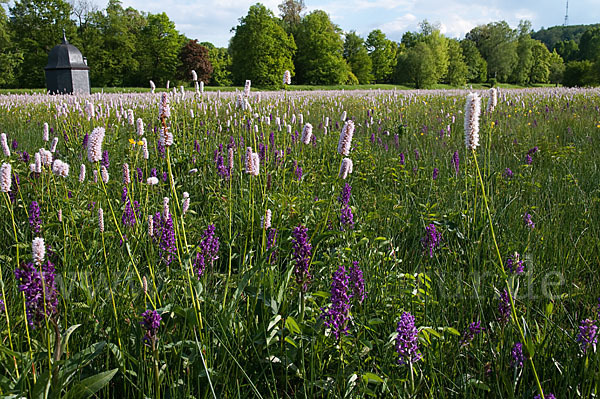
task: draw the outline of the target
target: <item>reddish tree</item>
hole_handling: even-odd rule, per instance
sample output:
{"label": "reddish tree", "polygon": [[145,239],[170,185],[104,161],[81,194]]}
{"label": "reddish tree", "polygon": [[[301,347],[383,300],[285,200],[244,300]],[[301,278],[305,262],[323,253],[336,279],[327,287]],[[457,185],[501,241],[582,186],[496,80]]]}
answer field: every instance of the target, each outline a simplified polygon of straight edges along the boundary
{"label": "reddish tree", "polygon": [[207,48],[199,44],[197,40],[189,40],[182,48],[180,52],[179,57],[182,63],[179,69],[180,78],[185,81],[192,81],[192,70],[196,71],[198,77],[198,81],[202,81],[208,83],[214,70],[209,58],[209,52]]}

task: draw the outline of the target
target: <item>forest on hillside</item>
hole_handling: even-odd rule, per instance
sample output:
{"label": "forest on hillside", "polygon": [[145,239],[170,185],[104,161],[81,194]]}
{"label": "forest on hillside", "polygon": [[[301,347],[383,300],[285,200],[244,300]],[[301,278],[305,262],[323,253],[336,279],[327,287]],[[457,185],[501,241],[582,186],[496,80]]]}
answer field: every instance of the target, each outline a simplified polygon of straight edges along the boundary
{"label": "forest on hillside", "polygon": [[199,38],[188,38],[177,30],[175,24],[166,13],[153,14],[123,6],[119,0],[110,0],[103,10],[89,0],[16,0],[10,7],[0,7],[0,88],[39,88],[45,86],[44,71],[48,52],[61,40],[64,30],[69,41],[82,51],[90,67],[91,84],[95,87],[147,87],[149,79],[163,86],[169,81],[174,84],[190,84],[192,70],[198,74],[198,79],[211,86],[241,85],[248,78],[258,87],[278,88],[283,85],[281,77],[285,69],[291,72],[293,84],[319,85],[390,83],[411,85],[417,88],[427,88],[439,83],[461,86],[470,83],[513,83],[525,86],[542,83],[562,84],[568,86],[592,86],[600,84],[600,25],[559,26],[533,31],[529,21],[523,21],[515,28],[503,20],[477,26],[459,40],[442,35],[438,25],[424,20],[416,32],[406,32],[399,42],[391,40],[378,28],[363,37],[353,31],[343,32],[322,9],[306,13],[303,0],[284,0],[279,6],[279,16],[260,3],[252,5],[233,30],[228,48],[220,48]]}

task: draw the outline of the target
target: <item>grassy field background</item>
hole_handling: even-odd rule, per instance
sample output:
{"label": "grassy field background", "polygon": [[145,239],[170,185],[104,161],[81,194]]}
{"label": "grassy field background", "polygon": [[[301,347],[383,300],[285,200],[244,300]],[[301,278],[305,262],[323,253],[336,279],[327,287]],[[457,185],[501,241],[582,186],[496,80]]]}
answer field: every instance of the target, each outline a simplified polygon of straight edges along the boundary
{"label": "grassy field background", "polygon": [[[165,122],[175,141],[167,150],[160,143],[159,95],[108,93],[93,97],[1,96],[0,132],[6,132],[8,149],[1,162],[11,165],[12,186],[0,205],[0,276],[5,311],[0,316],[0,395],[75,397],[94,388],[98,397],[243,398],[347,397],[532,398],[542,389],[559,397],[590,398],[599,393],[600,361],[590,328],[581,330],[584,320],[597,325],[599,315],[600,215],[600,90],[539,88],[526,90],[501,90],[495,110],[485,111],[489,93],[483,89],[478,148],[473,152],[465,149],[464,120],[466,92],[333,92],[329,95],[275,92],[249,96],[245,110],[232,97],[167,95],[171,111]],[[353,295],[344,314],[347,331],[336,338],[324,315],[341,291],[350,297],[351,287],[331,283],[340,266],[350,271],[354,262],[362,269],[366,295],[363,302]],[[56,268],[55,284],[26,286],[14,273],[32,263],[32,240],[44,238],[47,258]],[[348,156],[354,169],[345,180],[339,174],[342,157],[337,150],[342,130],[348,119],[356,125]],[[71,165],[68,177],[60,177],[49,164],[37,172],[30,169],[40,148],[53,149],[52,156]],[[96,127],[105,127],[101,162],[90,162],[85,142]],[[260,169],[256,177],[247,173],[246,148],[258,154]],[[155,311],[162,317],[157,329],[147,329],[142,314]],[[402,355],[400,337],[416,344],[420,357]],[[506,261],[518,251],[524,273],[511,272]],[[207,252],[211,224],[220,246],[214,257]],[[414,317],[414,330],[397,325],[408,312]],[[297,271],[301,260],[307,258],[311,279]],[[311,123],[313,138],[302,144],[304,124]],[[273,226],[264,229],[260,219],[271,209]],[[31,209],[34,200],[40,207],[39,231]],[[47,301],[41,293],[56,293],[56,305]],[[184,214],[183,192],[189,193],[189,210]],[[44,122],[51,128],[48,142],[43,140]],[[507,314],[506,289],[514,299]],[[42,317],[30,324],[28,311]],[[24,293],[36,289],[34,303]],[[136,119],[142,119],[143,136],[139,134]],[[297,234],[306,227],[306,244]],[[522,357],[515,356],[517,343],[522,345]],[[339,199],[350,190],[347,206]],[[88,172],[80,182],[82,163]],[[110,177],[103,183],[101,166]],[[147,139],[148,158],[141,138]],[[432,239],[431,225],[439,235]]]}
{"label": "grassy field background", "polygon": [[[308,85],[294,85],[286,86],[286,91],[292,91],[339,90],[375,90],[379,89],[384,90],[414,90],[414,87],[402,85],[382,84],[374,84],[370,85],[340,85],[330,86]],[[137,93],[150,92],[149,88],[106,87],[102,88],[94,87],[92,93]],[[490,88],[488,84],[470,84],[462,87],[458,87],[442,84],[437,84],[429,89],[439,90],[440,89],[471,89],[478,90]],[[34,94],[44,93],[45,89],[0,89],[0,94]],[[209,92],[220,91],[224,92],[237,91],[243,91],[244,87],[236,87],[232,86],[224,87],[219,87],[205,86],[204,90]],[[502,88],[519,88],[552,87],[555,85],[549,84],[542,84],[530,86],[522,86],[510,84],[499,84],[495,87]],[[194,91],[193,86],[186,86],[186,91]],[[166,88],[157,88],[156,92],[166,91]],[[261,91],[261,89],[252,88],[252,91]],[[265,91],[272,91],[268,87]]]}

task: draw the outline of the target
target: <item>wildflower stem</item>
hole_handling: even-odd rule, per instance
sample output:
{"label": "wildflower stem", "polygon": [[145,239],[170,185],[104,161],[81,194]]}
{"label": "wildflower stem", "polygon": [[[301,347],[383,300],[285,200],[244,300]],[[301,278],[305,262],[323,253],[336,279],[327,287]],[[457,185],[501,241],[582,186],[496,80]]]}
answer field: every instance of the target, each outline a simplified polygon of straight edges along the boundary
{"label": "wildflower stem", "polygon": [[152,346],[154,365],[155,378],[156,390],[156,399],[160,399],[160,380],[159,363],[158,350],[156,347],[156,339],[157,338],[153,337],[152,342]]}
{"label": "wildflower stem", "polygon": [[[4,311],[6,318],[7,322],[7,326],[9,338],[9,343],[12,351],[14,351],[10,326],[10,322],[8,312],[3,279],[2,278],[3,274],[1,268],[1,261],[0,264],[0,282],[5,310]],[[14,216],[12,205],[9,198],[8,193],[4,197],[11,215],[13,230],[15,238],[15,242],[17,257],[17,268],[19,265],[19,250],[18,241]],[[16,357],[13,356],[16,374],[17,378],[19,378],[19,372]],[[30,349],[30,354],[32,357],[31,347]]]}
{"label": "wildflower stem", "polygon": [[[0,287],[2,295],[2,300],[4,304],[4,312],[6,320],[9,340],[10,348],[14,353],[10,323],[9,313],[7,307],[7,303],[6,298],[3,277],[2,279],[3,272],[1,266],[2,262],[0,262]],[[19,378],[19,372],[16,358],[13,354],[14,366],[15,364],[15,370],[17,378]],[[29,355],[32,355],[31,350]]]}
{"label": "wildflower stem", "polygon": [[[120,229],[109,197],[103,179],[99,178],[108,203],[110,208],[112,217],[116,227],[118,233],[126,248],[129,258],[134,269],[141,287],[143,286],[142,280],[137,267],[135,263],[129,247],[124,241],[123,235]],[[145,294],[150,302],[154,309],[156,309],[156,306],[154,302],[147,292]],[[100,166],[97,161],[96,165],[99,175],[100,173]],[[160,297],[158,297],[159,304],[160,306]]]}
{"label": "wildflower stem", "polygon": [[231,276],[232,266],[232,216],[233,218],[232,211],[232,177],[231,175],[233,171],[230,171],[229,186],[229,194],[228,198],[229,212],[229,246],[228,269],[228,273],[225,288],[225,292],[223,298],[223,304],[222,308],[225,309],[226,300],[229,288],[229,284]]}
{"label": "wildflower stem", "polygon": [[114,298],[114,294],[112,289],[112,285],[110,276],[110,272],[108,267],[108,263],[105,244],[104,235],[101,231],[102,244],[105,263],[107,275],[109,290],[111,297],[115,319],[115,323],[119,348],[122,353],[122,346],[120,337],[119,326],[119,321],[117,316],[117,312]]}
{"label": "wildflower stem", "polygon": [[[482,191],[482,194],[489,222],[491,232],[503,277],[505,281],[507,291],[511,306],[513,323],[514,322],[518,329],[522,342],[526,342],[523,330],[521,326],[518,322],[515,305],[510,286],[504,267],[502,258],[496,238],[493,226],[493,223],[487,200],[485,189],[475,150],[473,148],[472,153],[476,167]],[[537,388],[541,396],[541,399],[544,399],[544,394],[535,366],[533,359],[533,355],[529,353],[529,359],[536,382]]]}

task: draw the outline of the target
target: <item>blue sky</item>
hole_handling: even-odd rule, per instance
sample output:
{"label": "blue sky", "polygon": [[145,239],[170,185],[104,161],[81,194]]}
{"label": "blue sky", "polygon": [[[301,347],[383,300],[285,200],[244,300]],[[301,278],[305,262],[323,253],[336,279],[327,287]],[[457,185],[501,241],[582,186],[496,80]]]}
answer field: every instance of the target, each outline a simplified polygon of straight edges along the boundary
{"label": "blue sky", "polygon": [[[505,19],[512,27],[516,27],[521,19],[531,20],[534,30],[562,24],[564,20],[566,0],[495,0],[479,2],[460,0],[304,0],[308,12],[317,9],[325,10],[334,22],[344,31],[355,30],[364,38],[373,29],[381,29],[390,39],[399,41],[404,32],[418,30],[418,23],[425,19],[434,23],[440,23],[442,32],[450,37],[463,38],[464,34],[477,25]],[[193,39],[211,42],[219,47],[226,47],[231,36],[230,30],[257,0],[121,0],[124,7],[131,6],[138,10],[154,13],[165,12],[176,24],[178,30]],[[569,25],[600,23],[600,0],[570,0],[569,5]],[[261,2],[279,15],[277,6],[282,0],[266,0]],[[102,0],[95,0],[99,7],[104,8],[107,2]]]}

